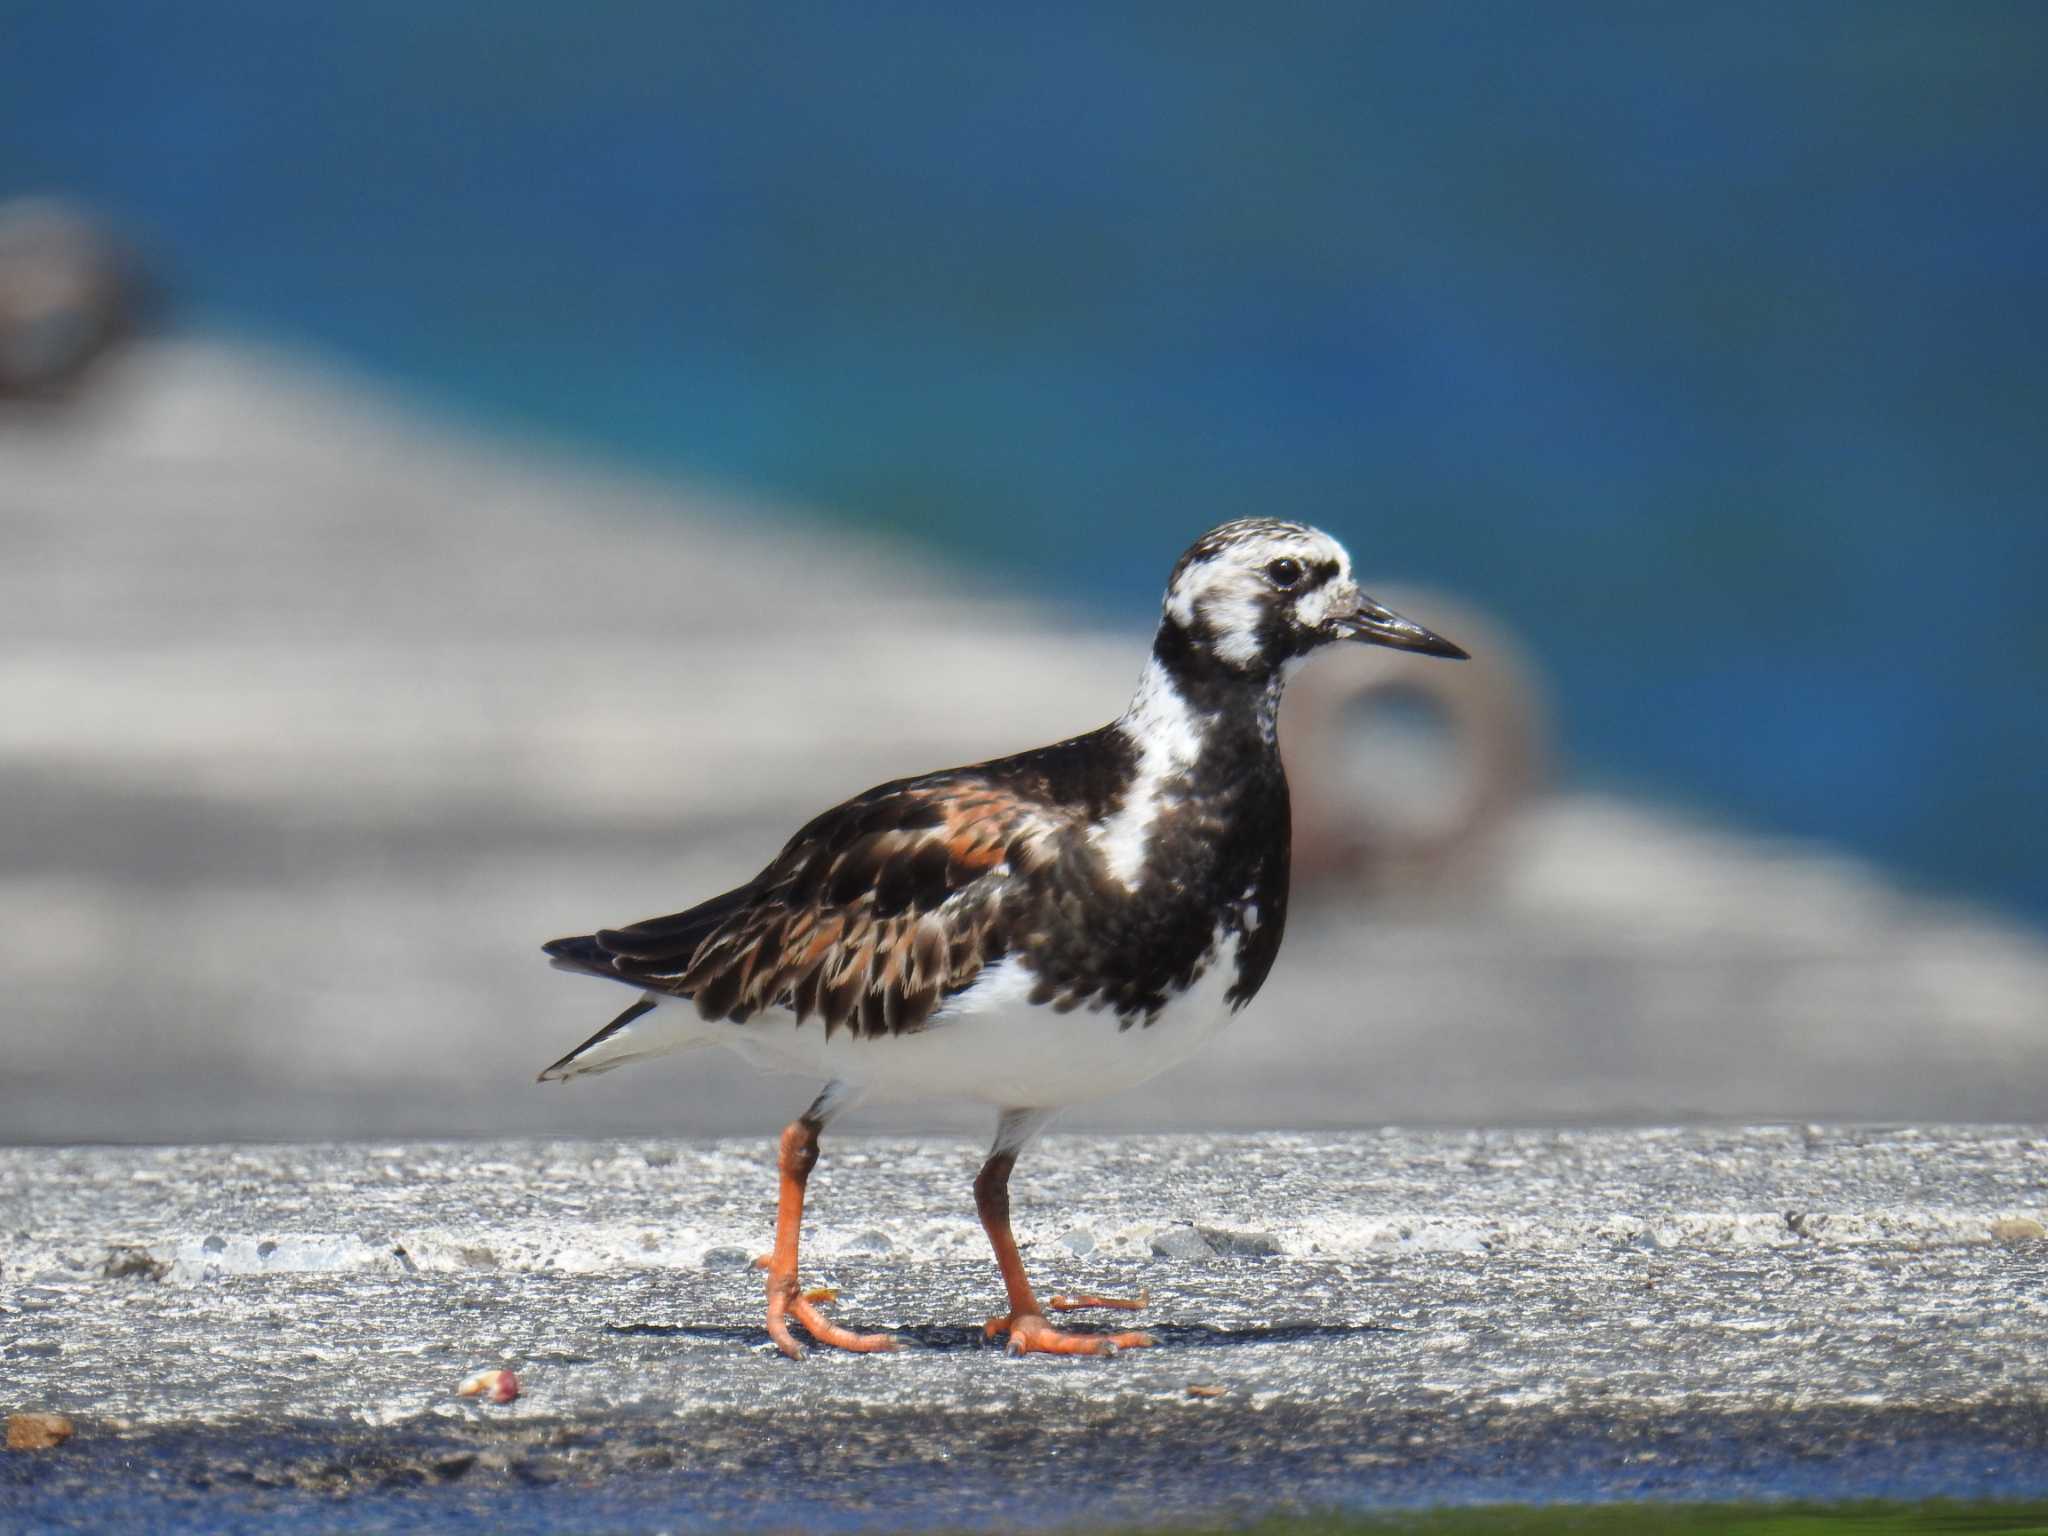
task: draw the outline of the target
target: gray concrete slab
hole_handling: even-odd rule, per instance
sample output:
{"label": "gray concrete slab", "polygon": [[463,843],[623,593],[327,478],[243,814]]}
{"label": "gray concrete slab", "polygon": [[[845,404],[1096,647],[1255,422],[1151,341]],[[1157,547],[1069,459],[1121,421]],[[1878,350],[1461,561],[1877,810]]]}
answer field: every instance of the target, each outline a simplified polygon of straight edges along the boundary
{"label": "gray concrete slab", "polygon": [[[542,938],[678,908],[750,876],[809,813],[883,778],[1032,745],[1101,722],[1126,701],[1152,614],[1108,634],[1005,590],[1001,572],[966,572],[703,491],[653,486],[429,424],[364,388],[214,340],[137,347],[76,410],[0,421],[0,1141],[740,1132],[782,1122],[816,1086],[758,1077],[716,1052],[538,1093],[531,1076],[621,1005],[603,987],[544,969]],[[1200,1062],[1072,1121],[1098,1129],[1714,1117],[2033,1119],[2048,1093],[2048,943],[1991,913],[1904,894],[1858,866],[1581,791],[1538,803],[1465,879],[1379,901],[1302,881],[1284,955],[1257,1005]],[[870,1117],[869,1126],[979,1125],[942,1104]]]}
{"label": "gray concrete slab", "polygon": [[[45,1512],[87,1509],[113,1458],[220,1496],[205,1507],[221,1518],[270,1497],[352,1495],[351,1520],[382,1508],[503,1508],[555,1524],[568,1508],[686,1524],[1022,1524],[1306,1503],[1359,1505],[1534,1497],[2048,1492],[2048,1134],[2033,1128],[1796,1128],[1048,1137],[1019,1168],[1017,1228],[1042,1286],[1147,1289],[1160,1347],[1100,1360],[1012,1359],[979,1340],[1000,1294],[967,1191],[981,1148],[950,1138],[831,1137],[814,1183],[806,1276],[839,1287],[847,1321],[899,1331],[913,1347],[893,1356],[778,1358],[761,1332],[761,1279],[744,1261],[768,1240],[774,1188],[767,1140],[0,1150],[0,1407],[71,1413],[82,1434],[33,1478],[11,1457],[0,1495]],[[469,1371],[514,1367],[526,1390],[512,1405],[484,1408],[453,1394]]]}

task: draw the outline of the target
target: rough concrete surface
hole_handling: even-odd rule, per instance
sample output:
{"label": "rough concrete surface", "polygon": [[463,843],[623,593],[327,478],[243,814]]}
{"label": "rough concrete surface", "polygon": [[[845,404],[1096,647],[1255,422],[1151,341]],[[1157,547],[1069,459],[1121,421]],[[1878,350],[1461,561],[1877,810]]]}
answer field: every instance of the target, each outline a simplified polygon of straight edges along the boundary
{"label": "rough concrete surface", "polygon": [[[979,1333],[1001,1295],[968,1194],[981,1147],[949,1138],[830,1137],[813,1183],[805,1278],[841,1288],[838,1316],[901,1334],[902,1354],[782,1360],[766,1346],[754,1254],[769,1239],[774,1180],[766,1141],[0,1150],[0,1409],[68,1413],[80,1431],[62,1451],[0,1459],[0,1513],[55,1526],[115,1510],[167,1529],[294,1518],[365,1528],[446,1511],[566,1528],[1034,1524],[1491,1499],[2048,1492],[2048,1134],[2038,1129],[1812,1128],[1047,1137],[1016,1175],[1018,1230],[1040,1288],[1145,1289],[1159,1348],[1102,1359],[1009,1359]],[[461,1378],[487,1365],[516,1369],[524,1394],[499,1408],[455,1397]]]}

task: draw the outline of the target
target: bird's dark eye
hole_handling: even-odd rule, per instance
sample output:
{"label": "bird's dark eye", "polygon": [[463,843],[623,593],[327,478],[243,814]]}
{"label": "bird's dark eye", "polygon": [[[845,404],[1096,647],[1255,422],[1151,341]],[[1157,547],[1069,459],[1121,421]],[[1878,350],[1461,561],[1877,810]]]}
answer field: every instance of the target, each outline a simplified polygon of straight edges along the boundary
{"label": "bird's dark eye", "polygon": [[1265,573],[1275,586],[1283,590],[1292,588],[1300,581],[1304,573],[1302,564],[1295,559],[1283,557],[1270,562],[1265,568]]}

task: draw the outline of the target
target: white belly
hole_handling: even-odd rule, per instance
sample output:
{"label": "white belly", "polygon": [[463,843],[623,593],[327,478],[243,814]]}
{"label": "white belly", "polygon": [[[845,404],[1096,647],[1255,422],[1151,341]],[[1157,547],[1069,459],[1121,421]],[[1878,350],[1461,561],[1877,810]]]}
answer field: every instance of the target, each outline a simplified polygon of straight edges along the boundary
{"label": "white belly", "polygon": [[[1062,1014],[1026,1001],[1034,978],[1015,960],[1000,961],[975,986],[952,1001],[923,1030],[896,1036],[860,1038],[843,1029],[828,1040],[817,1019],[798,1027],[786,1011],[767,1013],[742,1026],[720,1023],[696,1026],[761,1069],[850,1082],[880,1097],[956,1097],[1008,1108],[1054,1108],[1110,1095],[1145,1081],[1189,1058],[1220,1031],[1232,1012],[1224,997],[1235,978],[1234,953],[1220,945],[1215,960],[1189,991],[1174,998],[1151,1023],[1120,1028],[1115,1014],[1081,1009]],[[670,998],[663,1010],[694,1010],[690,1002]]]}

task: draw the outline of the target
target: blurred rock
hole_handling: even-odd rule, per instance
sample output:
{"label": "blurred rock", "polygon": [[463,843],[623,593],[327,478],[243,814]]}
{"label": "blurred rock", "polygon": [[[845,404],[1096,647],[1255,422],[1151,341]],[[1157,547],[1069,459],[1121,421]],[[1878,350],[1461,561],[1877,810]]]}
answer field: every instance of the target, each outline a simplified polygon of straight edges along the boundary
{"label": "blurred rock", "polygon": [[21,199],[0,204],[0,399],[57,399],[75,389],[102,356],[130,332],[138,305],[131,260],[99,223],[82,210],[52,199]]}

